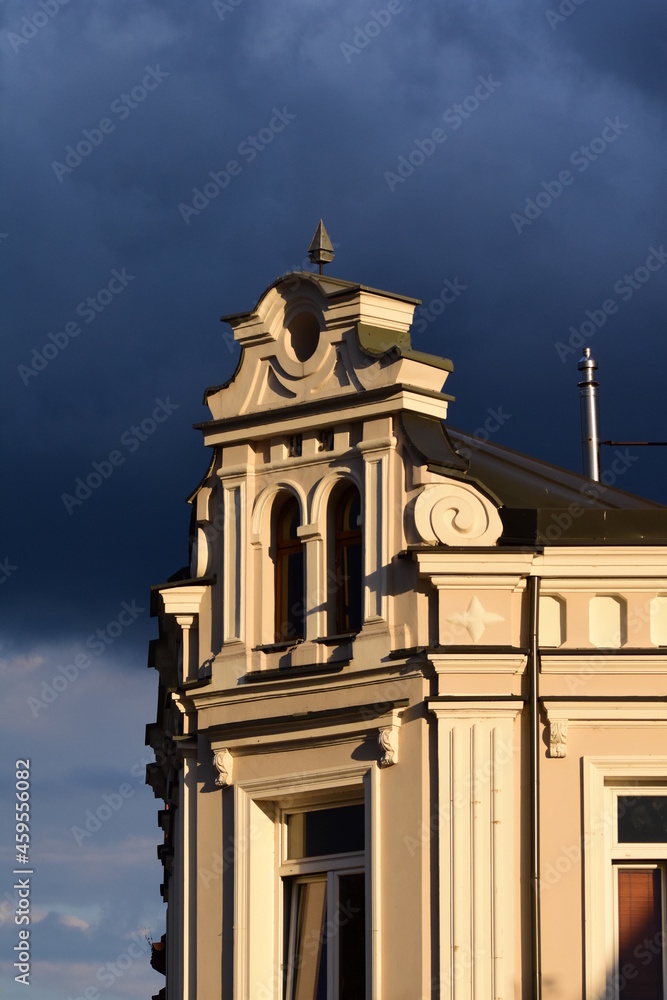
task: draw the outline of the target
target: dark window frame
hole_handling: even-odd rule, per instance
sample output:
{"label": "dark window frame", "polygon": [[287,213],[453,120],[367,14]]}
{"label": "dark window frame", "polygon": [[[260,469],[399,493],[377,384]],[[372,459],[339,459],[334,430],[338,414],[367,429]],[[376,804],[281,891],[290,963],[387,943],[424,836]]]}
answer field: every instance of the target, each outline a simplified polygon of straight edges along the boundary
{"label": "dark window frame", "polygon": [[[273,534],[275,558],[275,643],[304,640],[305,634],[305,556],[303,544],[297,534],[297,530],[301,525],[301,509],[298,498],[289,493],[276,509]],[[295,603],[297,592],[301,595]]]}
{"label": "dark window frame", "polygon": [[333,580],[335,584],[335,634],[343,634],[360,631],[363,622],[363,533],[361,524],[352,522],[361,518],[361,495],[355,484],[348,482],[334,498],[333,534]]}

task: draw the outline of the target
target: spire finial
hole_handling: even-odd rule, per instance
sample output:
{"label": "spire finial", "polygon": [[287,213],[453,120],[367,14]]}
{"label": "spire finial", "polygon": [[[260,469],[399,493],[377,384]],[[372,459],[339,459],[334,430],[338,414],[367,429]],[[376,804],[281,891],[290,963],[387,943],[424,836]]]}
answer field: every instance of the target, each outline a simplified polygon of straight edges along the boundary
{"label": "spire finial", "polygon": [[308,256],[311,262],[319,265],[319,274],[322,275],[323,271],[323,264],[331,262],[335,256],[333,246],[321,218],[318,225],[308,250]]}

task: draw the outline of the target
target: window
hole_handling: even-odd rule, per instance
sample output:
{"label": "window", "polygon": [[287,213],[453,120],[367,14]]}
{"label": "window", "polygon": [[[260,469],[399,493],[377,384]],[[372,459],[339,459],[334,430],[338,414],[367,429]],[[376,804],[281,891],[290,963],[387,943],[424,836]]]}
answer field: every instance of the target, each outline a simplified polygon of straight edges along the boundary
{"label": "window", "polygon": [[[380,833],[379,818],[379,769],[364,762],[337,768],[234,782],[234,832],[236,845],[241,845],[234,858],[234,999],[286,1000],[288,972],[293,996],[303,1000],[308,981],[294,975],[310,959],[311,977],[326,972],[326,998],[381,998],[380,953],[371,943],[381,939]],[[319,921],[320,929],[325,906],[324,931],[328,932],[333,924],[335,934],[322,940],[321,932],[305,937]],[[365,991],[357,991],[362,943]],[[320,882],[320,889],[295,889],[310,882]],[[326,900],[322,893],[322,882],[326,882]],[[363,842],[360,817],[363,808]]]}
{"label": "window", "polygon": [[365,821],[363,803],[359,803],[284,814],[281,875],[284,895],[283,946],[284,1000],[364,1000],[366,993]]}
{"label": "window", "polygon": [[[585,850],[584,873],[586,1000],[665,1000],[667,992],[667,757],[655,755],[640,757],[584,757],[584,825],[582,846]],[[644,714],[654,717],[659,713],[652,707]]]}
{"label": "window", "polygon": [[304,562],[303,547],[296,530],[300,525],[300,510],[298,500],[291,495],[278,510],[276,521],[276,544],[275,555],[276,577],[275,584],[276,606],[275,641],[282,642],[304,638]]}
{"label": "window", "polygon": [[614,982],[619,1000],[663,1000],[667,979],[665,975],[665,865],[660,859],[667,859],[667,790],[644,788],[609,787],[608,792],[613,820],[611,858],[613,871],[615,976]]}
{"label": "window", "polygon": [[361,509],[360,496],[356,487],[350,486],[339,496],[335,509],[334,542],[335,546],[334,559],[335,570],[334,574],[336,591],[336,633],[343,633],[360,630],[362,623],[362,542],[360,521]]}

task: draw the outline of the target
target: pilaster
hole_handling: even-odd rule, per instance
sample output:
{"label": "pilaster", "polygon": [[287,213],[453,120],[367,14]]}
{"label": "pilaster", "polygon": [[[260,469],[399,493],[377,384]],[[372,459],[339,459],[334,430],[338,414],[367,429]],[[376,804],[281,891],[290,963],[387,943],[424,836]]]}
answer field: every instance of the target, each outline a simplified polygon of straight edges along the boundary
{"label": "pilaster", "polygon": [[514,929],[515,925],[514,832],[514,752],[514,721],[523,703],[517,699],[506,701],[429,700],[429,709],[438,719],[438,859],[440,938],[440,1000],[498,1000],[514,995]]}

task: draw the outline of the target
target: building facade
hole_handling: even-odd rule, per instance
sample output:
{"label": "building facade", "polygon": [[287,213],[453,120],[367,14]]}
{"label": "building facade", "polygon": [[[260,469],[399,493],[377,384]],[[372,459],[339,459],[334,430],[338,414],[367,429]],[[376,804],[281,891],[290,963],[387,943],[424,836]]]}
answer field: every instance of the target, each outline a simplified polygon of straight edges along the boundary
{"label": "building facade", "polygon": [[667,997],[664,942],[667,854],[667,520],[665,508],[448,428],[448,396],[441,391],[452,363],[412,350],[409,332],[416,300],[332,278],[301,273],[276,280],[249,313],[226,317],[243,352],[234,377],[205,393],[212,418],[199,427],[212,454],[209,469],[192,496],[191,564],[152,592],[160,629],[148,662],[160,673],[157,718],[146,731],[157,758],[146,777],[163,806],[159,813],[167,920],[166,1000],[490,1000]]}

